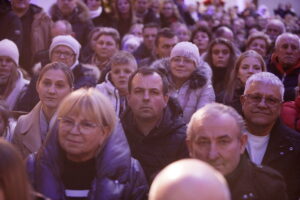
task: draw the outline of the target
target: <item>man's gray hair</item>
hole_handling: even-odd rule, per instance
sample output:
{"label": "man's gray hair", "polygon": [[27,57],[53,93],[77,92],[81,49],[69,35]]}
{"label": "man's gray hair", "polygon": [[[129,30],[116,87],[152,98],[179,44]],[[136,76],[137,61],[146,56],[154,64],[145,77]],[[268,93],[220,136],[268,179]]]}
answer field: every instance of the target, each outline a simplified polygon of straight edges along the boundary
{"label": "man's gray hair", "polygon": [[288,37],[289,37],[298,41],[298,49],[300,49],[300,40],[298,36],[298,35],[292,33],[286,32],[278,36],[275,42],[275,49],[279,48],[279,44],[282,39]]}
{"label": "man's gray hair", "polygon": [[284,86],[281,80],[275,75],[269,72],[261,72],[251,75],[246,82],[245,87],[244,94],[246,94],[250,86],[253,82],[259,82],[274,86],[278,87],[278,88],[280,91],[281,96],[281,100],[283,100],[284,94]]}
{"label": "man's gray hair", "polygon": [[214,118],[218,116],[226,114],[232,117],[235,121],[239,129],[240,135],[241,136],[247,133],[247,131],[245,123],[243,119],[239,113],[233,108],[229,106],[223,104],[217,103],[209,103],[195,112],[192,116],[190,121],[187,126],[187,139],[191,139],[195,133],[194,133],[193,129],[194,124],[198,123],[201,120],[205,118]]}

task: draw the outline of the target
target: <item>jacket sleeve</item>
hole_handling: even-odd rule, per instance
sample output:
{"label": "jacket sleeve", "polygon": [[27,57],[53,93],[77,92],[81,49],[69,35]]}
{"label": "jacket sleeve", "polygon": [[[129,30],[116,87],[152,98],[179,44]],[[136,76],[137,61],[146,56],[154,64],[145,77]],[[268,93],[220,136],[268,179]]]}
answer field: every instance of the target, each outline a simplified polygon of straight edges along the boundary
{"label": "jacket sleeve", "polygon": [[124,199],[131,200],[146,200],[148,195],[149,187],[143,170],[141,166],[138,161],[132,158],[131,162],[130,181],[129,187],[130,187],[127,191],[126,198]]}
{"label": "jacket sleeve", "polygon": [[208,103],[211,103],[215,101],[215,93],[212,85],[210,80],[208,80],[208,82],[201,88],[200,89],[201,91],[198,97],[197,108],[198,109],[202,107]]}

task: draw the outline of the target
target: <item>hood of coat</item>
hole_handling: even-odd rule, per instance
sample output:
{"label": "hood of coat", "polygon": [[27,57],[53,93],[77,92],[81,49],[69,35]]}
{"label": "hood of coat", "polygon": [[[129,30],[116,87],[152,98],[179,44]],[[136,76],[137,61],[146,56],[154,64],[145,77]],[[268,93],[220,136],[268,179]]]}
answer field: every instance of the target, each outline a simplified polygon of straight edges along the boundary
{"label": "hood of coat", "polygon": [[[82,22],[84,22],[90,19],[90,16],[88,8],[82,1],[78,1],[76,2],[77,6],[71,15],[67,17],[67,20],[70,21],[74,21],[79,20]],[[50,9],[50,12],[49,12],[53,20],[56,21],[64,18],[60,10],[59,9],[57,4],[55,2]]]}
{"label": "hood of coat", "polygon": [[[189,80],[190,80],[190,85],[193,89],[202,87],[204,85],[211,79],[211,75],[212,73],[210,68],[202,59],[196,67],[196,69],[192,74]],[[162,58],[164,59],[160,59],[152,63],[153,64],[149,67],[155,68],[157,69],[167,77],[169,82],[171,85],[172,87],[173,84],[170,67],[171,63],[170,58]]]}

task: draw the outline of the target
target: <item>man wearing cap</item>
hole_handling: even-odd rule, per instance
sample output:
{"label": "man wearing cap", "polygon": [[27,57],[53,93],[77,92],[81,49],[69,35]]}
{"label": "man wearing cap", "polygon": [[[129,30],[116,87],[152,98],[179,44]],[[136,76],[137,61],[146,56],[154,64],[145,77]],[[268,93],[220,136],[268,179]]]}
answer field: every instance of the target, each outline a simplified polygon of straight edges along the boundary
{"label": "man wearing cap", "polygon": [[133,157],[140,161],[149,183],[151,183],[156,174],[163,168],[172,162],[188,156],[187,149],[185,142],[185,134],[186,126],[181,117],[181,110],[177,103],[171,98],[169,98],[168,90],[169,86],[165,76],[154,69],[147,67],[141,67],[131,76],[128,83],[129,87],[129,93],[127,97],[129,108],[124,114],[121,120]]}
{"label": "man wearing cap", "polygon": [[[94,87],[97,81],[96,80],[99,76],[99,72],[96,67],[89,66],[80,64],[78,60],[79,55],[81,46],[77,40],[73,37],[69,35],[61,35],[53,38],[52,42],[50,46],[49,53],[50,62],[61,62],[65,64],[70,67],[74,75],[74,90],[83,87]],[[18,110],[26,111],[30,111],[36,104],[39,100],[35,88],[37,77],[34,77],[31,81],[29,88],[30,88],[22,99],[22,103],[17,106]]]}
{"label": "man wearing cap", "polygon": [[24,79],[22,73],[19,68],[19,52],[17,47],[15,43],[8,39],[0,40],[0,99],[4,99],[10,110],[14,110],[16,103],[28,85],[29,81]]}

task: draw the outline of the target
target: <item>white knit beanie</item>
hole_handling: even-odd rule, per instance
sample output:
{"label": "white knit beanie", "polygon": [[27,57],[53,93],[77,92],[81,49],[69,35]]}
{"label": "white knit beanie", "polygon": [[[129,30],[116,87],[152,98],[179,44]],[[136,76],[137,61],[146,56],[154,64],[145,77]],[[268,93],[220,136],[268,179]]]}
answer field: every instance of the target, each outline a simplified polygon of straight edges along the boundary
{"label": "white knit beanie", "polygon": [[5,56],[9,57],[14,61],[17,66],[19,65],[19,52],[18,48],[14,42],[8,39],[4,39],[0,41],[0,56]]}
{"label": "white knit beanie", "polygon": [[72,49],[76,56],[76,60],[78,60],[80,52],[81,45],[80,44],[75,38],[69,35],[61,35],[54,37],[50,46],[49,52],[49,56],[51,59],[51,55],[54,48],[60,45],[63,45],[68,47]]}
{"label": "white knit beanie", "polygon": [[196,65],[198,65],[200,61],[200,56],[198,48],[196,45],[190,42],[184,42],[186,41],[178,43],[172,48],[170,56],[171,60],[173,57],[180,56],[186,57],[194,61]]}

